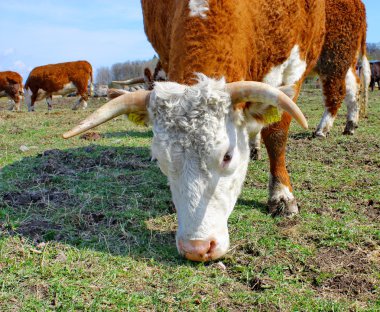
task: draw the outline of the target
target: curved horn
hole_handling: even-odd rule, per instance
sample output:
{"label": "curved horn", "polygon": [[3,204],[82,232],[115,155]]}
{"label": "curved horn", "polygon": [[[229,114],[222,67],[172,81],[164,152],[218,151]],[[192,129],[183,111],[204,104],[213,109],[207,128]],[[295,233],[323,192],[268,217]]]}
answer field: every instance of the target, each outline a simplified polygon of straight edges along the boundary
{"label": "curved horn", "polygon": [[69,131],[63,134],[63,138],[66,139],[79,134],[90,129],[99,125],[111,119],[123,114],[128,114],[134,112],[143,111],[147,110],[146,104],[149,99],[150,91],[140,90],[135,92],[127,93],[112,100],[105,104],[94,112],[78,125]]}
{"label": "curved horn", "polygon": [[145,83],[145,81],[144,77],[136,77],[138,78],[133,78],[128,80],[122,81],[113,81],[111,82],[117,84],[122,85],[131,85],[136,84]]}
{"label": "curved horn", "polygon": [[267,84],[261,82],[247,81],[240,81],[226,84],[227,90],[231,95],[232,104],[235,104],[243,102],[256,102],[267,103],[273,106],[278,107],[287,112],[304,128],[307,129],[308,125],[307,121],[305,117],[297,105],[284,93],[280,90]]}

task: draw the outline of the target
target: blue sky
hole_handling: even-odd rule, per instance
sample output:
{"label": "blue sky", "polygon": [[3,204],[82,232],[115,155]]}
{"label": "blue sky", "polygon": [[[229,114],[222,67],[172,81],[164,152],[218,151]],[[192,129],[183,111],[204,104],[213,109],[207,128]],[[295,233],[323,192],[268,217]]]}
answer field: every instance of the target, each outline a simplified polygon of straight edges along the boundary
{"label": "blue sky", "polygon": [[[0,49],[0,71],[7,70],[13,70],[18,72],[26,78],[30,70],[36,66],[73,60],[86,59],[93,65],[94,70],[102,66],[110,66],[115,63],[130,60],[143,60],[151,58],[155,54],[144,34],[140,0],[22,0],[12,1],[0,0],[0,10],[1,14],[0,25],[1,32]],[[363,0],[367,8],[368,27],[367,42],[376,43],[380,42],[380,0]]]}

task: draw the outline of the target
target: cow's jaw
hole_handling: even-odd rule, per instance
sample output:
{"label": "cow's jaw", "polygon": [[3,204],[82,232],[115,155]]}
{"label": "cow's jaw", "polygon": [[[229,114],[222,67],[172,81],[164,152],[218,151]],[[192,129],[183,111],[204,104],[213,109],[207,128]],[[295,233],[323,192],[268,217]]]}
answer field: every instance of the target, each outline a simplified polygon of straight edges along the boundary
{"label": "cow's jaw", "polygon": [[[178,215],[177,247],[180,253],[191,260],[204,261],[215,259],[222,256],[227,252],[229,245],[227,222],[235,204],[247,171],[249,156],[248,135],[245,127],[237,122],[235,114],[231,108],[229,95],[224,92],[224,82],[210,79],[203,77],[198,84],[192,87],[188,87],[172,83],[163,83],[157,84],[149,105],[150,116],[153,123],[153,129],[154,135],[152,147],[152,154],[158,160],[160,168],[168,178],[173,199]],[[227,155],[232,156],[229,161]]]}

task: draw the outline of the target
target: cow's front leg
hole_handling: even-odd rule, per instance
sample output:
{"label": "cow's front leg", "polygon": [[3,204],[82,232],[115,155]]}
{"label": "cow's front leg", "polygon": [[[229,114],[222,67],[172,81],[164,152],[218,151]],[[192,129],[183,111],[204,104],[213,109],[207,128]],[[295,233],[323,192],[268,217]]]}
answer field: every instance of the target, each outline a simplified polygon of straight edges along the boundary
{"label": "cow's front leg", "polygon": [[285,157],[288,130],[291,119],[290,114],[284,113],[280,122],[275,123],[263,129],[261,133],[265,145],[267,150],[270,162],[269,194],[268,205],[268,211],[274,216],[282,215],[283,216],[290,216],[298,213],[299,209],[295,198],[292,192],[289,175],[286,168]]}
{"label": "cow's front leg", "polygon": [[48,108],[49,113],[52,109],[52,96],[48,96],[47,98],[46,96],[46,101]]}

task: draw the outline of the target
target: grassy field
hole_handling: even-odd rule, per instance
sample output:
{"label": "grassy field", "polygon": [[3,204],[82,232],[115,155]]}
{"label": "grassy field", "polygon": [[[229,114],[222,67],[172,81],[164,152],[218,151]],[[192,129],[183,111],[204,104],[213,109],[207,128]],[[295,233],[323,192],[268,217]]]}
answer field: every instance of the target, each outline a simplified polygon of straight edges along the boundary
{"label": "grassy field", "polygon": [[[293,122],[288,147],[288,166],[301,210],[300,215],[289,219],[273,218],[266,213],[268,174],[268,160],[264,151],[262,160],[250,163],[244,188],[229,222],[231,249],[221,263],[195,263],[179,258],[175,245],[176,217],[174,213],[166,180],[150,157],[151,130],[131,124],[123,116],[97,128],[90,135],[65,141],[59,136],[105,101],[95,99],[90,101],[88,111],[70,111],[72,98],[56,99],[53,111],[49,115],[45,102],[37,103],[35,113],[5,111],[7,99],[0,99],[0,311],[275,311],[380,311],[380,92],[370,93],[369,118],[361,121],[355,136],[343,136],[345,107],[341,111],[331,134],[324,140],[310,138],[312,130],[304,131]],[[303,91],[299,103],[313,129],[323,112],[320,91]]]}

